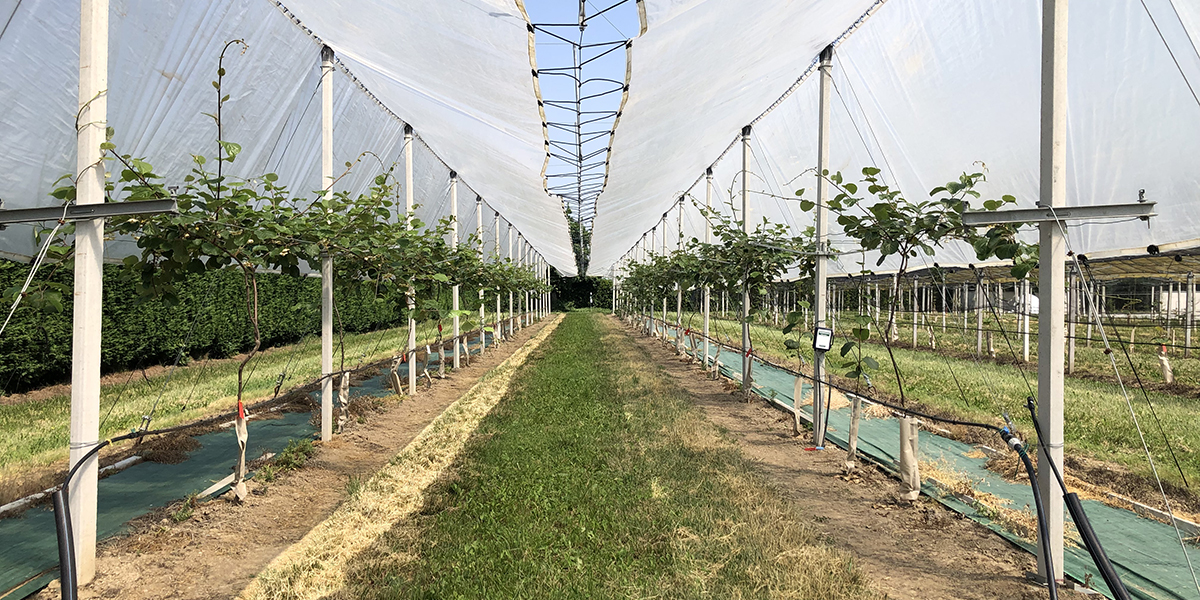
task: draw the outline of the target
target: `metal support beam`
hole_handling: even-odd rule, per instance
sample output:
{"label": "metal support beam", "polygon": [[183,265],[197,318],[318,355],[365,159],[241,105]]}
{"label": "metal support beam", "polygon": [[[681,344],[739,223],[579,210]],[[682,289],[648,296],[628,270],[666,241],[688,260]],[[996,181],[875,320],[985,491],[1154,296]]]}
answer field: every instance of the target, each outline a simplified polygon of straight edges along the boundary
{"label": "metal support beam", "polygon": [[1156,203],[1152,201],[1089,206],[1056,206],[1049,208],[1042,206],[1034,208],[999,211],[970,211],[963,213],[963,225],[976,226],[1003,224],[1040,223],[1051,222],[1058,220],[1084,220],[1127,219],[1131,217],[1147,219],[1158,215],[1153,211]]}
{"label": "metal support beam", "polygon": [[0,225],[28,222],[57,221],[61,218],[67,220],[104,219],[122,216],[168,213],[177,214],[178,210],[176,199],[116,202],[95,204],[85,204],[78,201],[66,207],[31,208],[27,209],[0,209]]}

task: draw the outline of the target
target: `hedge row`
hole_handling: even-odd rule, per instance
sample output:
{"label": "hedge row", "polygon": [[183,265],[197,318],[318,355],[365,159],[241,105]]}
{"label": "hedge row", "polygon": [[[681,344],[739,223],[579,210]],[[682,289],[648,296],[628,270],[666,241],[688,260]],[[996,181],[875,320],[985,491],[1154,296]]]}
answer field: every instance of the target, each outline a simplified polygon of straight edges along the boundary
{"label": "hedge row", "polygon": [[[181,289],[180,303],[173,307],[156,300],[140,301],[130,282],[120,280],[118,266],[108,265],[104,271],[103,328],[101,358],[104,373],[170,363],[187,339],[187,356],[223,358],[247,351],[254,343],[243,292],[241,273],[226,269],[194,276]],[[0,392],[12,393],[69,380],[71,353],[72,306],[68,298],[61,314],[47,314],[30,309],[19,309],[0,340]],[[305,336],[319,334],[320,318],[320,279],[268,274],[259,277],[260,322],[264,348],[296,342]],[[372,289],[366,286],[336,299],[341,320],[348,332],[362,332],[402,324],[406,318],[399,298],[377,299]],[[28,265],[0,260],[0,291],[21,283],[28,273]],[[71,286],[74,278],[68,270],[56,272],[45,266],[39,276],[52,275],[52,279]]]}

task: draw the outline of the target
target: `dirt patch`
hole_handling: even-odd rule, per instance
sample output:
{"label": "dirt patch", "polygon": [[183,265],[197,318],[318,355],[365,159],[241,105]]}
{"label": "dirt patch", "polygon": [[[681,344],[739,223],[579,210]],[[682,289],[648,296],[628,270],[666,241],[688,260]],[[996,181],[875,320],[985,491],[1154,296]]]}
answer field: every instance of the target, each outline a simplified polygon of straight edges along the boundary
{"label": "dirt patch", "polygon": [[[252,492],[241,506],[221,498],[196,504],[190,517],[175,523],[178,506],[165,509],[132,522],[132,534],[102,542],[98,557],[96,581],[80,590],[80,598],[157,599],[167,597],[177,600],[235,597],[269,562],[329,516],[368,476],[382,467],[432,421],[490,370],[543,328],[544,321],[517,332],[514,340],[471,360],[471,366],[461,369],[428,389],[422,386],[413,398],[402,400],[394,396],[384,401],[382,406],[363,413],[365,424],[352,419],[345,432],[320,448],[301,470],[291,471],[269,484],[250,482]],[[61,598],[56,582],[33,598],[47,600]]]}
{"label": "dirt patch", "polygon": [[143,453],[144,458],[149,461],[167,464],[178,464],[184,462],[190,452],[202,446],[195,438],[187,435],[176,434],[165,437],[154,444],[152,448]]}
{"label": "dirt patch", "polygon": [[690,393],[708,418],[735,440],[747,456],[755,461],[784,495],[802,507],[823,529],[830,544],[852,553],[877,587],[893,598],[941,599],[1043,598],[1046,592],[1026,582],[1023,573],[1036,570],[1035,558],[972,521],[925,498],[911,505],[897,501],[899,483],[875,468],[863,467],[848,475],[842,470],[847,454],[835,448],[819,452],[805,451],[813,442],[807,433],[800,437],[791,436],[791,417],[764,401],[741,403],[721,382],[706,380],[696,366],[650,339],[631,333],[650,360],[660,363],[679,386]]}

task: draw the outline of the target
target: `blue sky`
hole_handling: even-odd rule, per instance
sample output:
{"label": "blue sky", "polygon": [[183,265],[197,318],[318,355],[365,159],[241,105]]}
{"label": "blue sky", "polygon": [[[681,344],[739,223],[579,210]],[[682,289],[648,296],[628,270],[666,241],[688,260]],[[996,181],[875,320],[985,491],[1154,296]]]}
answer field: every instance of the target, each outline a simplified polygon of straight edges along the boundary
{"label": "blue sky", "polygon": [[[626,79],[626,52],[622,47],[594,60],[584,66],[583,110],[595,113],[582,118],[600,119],[583,127],[585,133],[611,130],[612,118],[599,113],[618,110],[622,94],[614,93],[590,99],[585,97],[616,88]],[[629,39],[639,32],[639,24],[636,5],[633,0],[628,0],[597,16],[593,16],[615,4],[619,0],[586,0],[586,14],[590,16],[582,38],[585,45]],[[538,69],[573,66],[572,45],[554,37],[551,33],[576,41],[580,34],[577,26],[548,28],[550,33],[538,30],[536,48]],[[573,78],[543,72],[539,80],[549,122],[573,125],[575,120],[573,111],[552,106],[554,100],[575,102],[575,86]],[[579,18],[579,3],[573,0],[526,0],[525,4],[531,20],[536,24],[576,24]],[[604,150],[609,144],[609,136],[584,135],[585,139],[594,138],[584,144],[582,155],[597,154],[583,163],[594,165],[585,171],[597,182],[604,169],[603,162],[607,156]],[[575,133],[552,125],[550,129],[551,140],[574,144]],[[574,166],[552,156],[547,174],[574,172]],[[590,59],[612,46],[584,48],[583,59]],[[550,185],[568,183],[566,178],[550,178]],[[568,151],[556,145],[551,151],[562,155]],[[591,210],[585,208],[584,213],[589,215]],[[578,212],[577,207],[572,204],[572,210]]]}

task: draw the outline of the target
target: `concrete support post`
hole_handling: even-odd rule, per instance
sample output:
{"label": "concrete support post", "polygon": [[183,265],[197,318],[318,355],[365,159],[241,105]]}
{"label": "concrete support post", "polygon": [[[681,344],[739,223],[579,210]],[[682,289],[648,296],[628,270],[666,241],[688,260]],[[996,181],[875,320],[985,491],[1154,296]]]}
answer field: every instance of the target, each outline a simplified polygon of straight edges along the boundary
{"label": "concrete support post", "polygon": [[985,286],[977,283],[975,287],[976,322],[977,328],[976,351],[976,356],[981,356],[983,349],[983,316],[985,300],[983,296]]}
{"label": "concrete support post", "polygon": [[1028,279],[1023,279],[1020,287],[1022,291],[1020,302],[1021,312],[1020,316],[1023,336],[1023,358],[1024,362],[1029,362],[1030,356],[1030,332],[1031,304],[1029,301],[1032,291],[1031,285]]}
{"label": "concrete support post", "polygon": [[[678,355],[683,353],[682,303],[683,295],[682,284],[676,282],[677,294],[676,301],[676,351]],[[677,228],[678,232],[677,245],[677,252],[683,252],[683,240],[682,219],[684,202],[684,198],[681,197],[678,205],[677,218]]]}
{"label": "concrete support post", "polygon": [[[711,288],[707,283],[703,289],[703,357],[702,366],[707,367],[710,354],[710,344],[709,340],[710,328]],[[705,179],[705,206],[707,210],[712,211],[712,168],[707,168]],[[705,217],[705,225],[704,240],[705,244],[711,244],[711,222]]]}
{"label": "concrete support post", "polygon": [[1194,319],[1195,309],[1194,295],[1195,291],[1194,272],[1188,272],[1187,277],[1185,319],[1185,336],[1184,358],[1189,357],[1192,338],[1192,334]]}
{"label": "concrete support post", "polygon": [[[101,324],[102,320],[102,270],[104,246],[104,222],[101,218],[76,221],[72,345],[70,432],[69,456],[71,466],[77,465],[99,442]],[[101,144],[106,141],[107,116],[109,0],[81,0],[77,145],[77,204],[99,204],[105,201],[105,166]],[[94,455],[80,466],[67,491],[78,583],[87,584],[95,577],[95,564],[98,470],[98,455]]]}
{"label": "concrete support post", "polygon": [[[833,46],[828,46],[820,52],[819,73],[819,101],[818,152],[816,184],[815,244],[819,255],[815,261],[814,294],[814,314],[816,327],[826,327],[828,296],[828,260],[824,255],[829,251],[829,214],[828,209],[829,183],[827,179],[829,169],[832,75],[832,62]],[[828,416],[825,384],[825,352],[814,350],[812,404],[811,409],[813,425],[814,447],[824,448]],[[798,423],[793,428],[798,429]]]}
{"label": "concrete support post", "polygon": [[1067,335],[1067,374],[1073,374],[1075,365],[1075,353],[1076,343],[1075,339],[1076,331],[1076,318],[1080,296],[1078,286],[1078,282],[1073,271],[1068,278],[1067,317],[1068,328]]}
{"label": "concrete support post", "polygon": [[[743,291],[741,319],[742,323],[742,389],[744,397],[749,398],[752,392],[752,370],[751,347],[749,317],[751,305],[749,284],[743,281],[742,285]],[[747,125],[742,129],[741,136],[742,160],[741,183],[741,219],[744,233],[749,234],[751,230],[751,221],[749,215],[748,185],[750,154],[750,144],[751,126]]]}
{"label": "concrete support post", "polygon": [[327,254],[322,257],[321,282],[322,311],[321,316],[321,368],[322,372],[321,391],[321,438],[324,443],[332,440],[333,426],[333,391],[334,387],[333,370],[333,348],[334,344],[333,317],[333,259]]}
{"label": "concrete support post", "polygon": [[[1063,412],[1064,296],[1066,247],[1062,229],[1055,222],[1041,222],[1040,227],[1040,291],[1038,353],[1038,418],[1045,440],[1039,444],[1039,465],[1047,465],[1053,462],[1065,471],[1063,460]],[[1063,207],[1066,203],[1066,125],[1068,78],[1067,58],[1068,0],[1043,0],[1041,136],[1040,202],[1042,206]],[[1047,557],[1039,555],[1039,571],[1043,577],[1061,579],[1063,566],[1063,491],[1049,468],[1040,468],[1038,474],[1042,500],[1049,519],[1049,544],[1054,572],[1047,568]]]}
{"label": "concrete support post", "polygon": [[[669,320],[668,322],[667,314],[668,300],[665,294],[662,298],[662,315],[663,341],[665,344],[667,337]],[[661,222],[663,229],[663,233],[661,241],[661,252],[663,257],[667,257],[667,239],[668,235],[667,226],[667,213],[663,213]]]}
{"label": "concrete support post", "polygon": [[[517,319],[514,325],[515,329],[519,331],[524,325],[525,316],[528,310],[528,291],[523,291],[522,296],[517,298]],[[517,243],[517,262],[520,267],[526,267],[526,246],[522,233],[518,232]]]}
{"label": "concrete support post", "polygon": [[[514,294],[510,289],[508,301],[508,315],[507,332],[511,335],[515,335],[514,321]],[[508,259],[510,263],[514,260],[514,227],[510,222],[508,225]]]}
{"label": "concrete support post", "polygon": [[[482,288],[479,291],[479,331],[480,353],[481,357],[486,349],[486,332],[484,331],[486,319],[485,302],[485,294]],[[482,208],[483,203],[482,197],[477,195],[476,202],[476,236],[478,240],[479,248],[479,256],[482,263],[484,259],[483,227]]]}
{"label": "concrete support post", "polygon": [[[321,440],[326,443],[332,439],[333,427],[333,352],[334,342],[333,319],[333,262],[331,257],[327,254],[322,257],[321,278],[322,283],[321,358]],[[322,140],[321,147],[321,174],[322,188],[326,195],[332,194],[333,178],[333,64],[334,54],[332,49],[325,45],[321,51]]]}
{"label": "concrete support post", "polygon": [[914,350],[917,346],[918,320],[920,315],[919,308],[919,281],[914,278],[910,292],[912,315],[912,347]]}
{"label": "concrete support post", "polygon": [[[416,391],[417,370],[416,365],[416,323],[415,314],[416,304],[414,287],[410,284],[407,291],[406,298],[407,308],[409,313],[408,326],[408,336],[406,352],[406,361],[408,365],[407,383],[409,395],[413,395]],[[412,227],[412,215],[414,207],[413,172],[413,131],[411,126],[406,124],[404,128],[404,152],[405,160],[404,185],[406,206],[405,219],[406,227]]]}
{"label": "concrete support post", "polygon": [[[497,288],[496,295],[496,300],[495,319],[493,331],[493,341],[498,343],[504,336],[501,324],[502,317],[501,294]],[[496,210],[494,221],[494,249],[493,258],[495,262],[499,262],[501,254],[500,249],[501,238],[500,215]]]}
{"label": "concrete support post", "polygon": [[[458,312],[460,308],[460,286],[456,284],[452,288],[452,308],[453,354],[452,364],[454,369],[461,369],[461,359],[459,339],[461,335],[461,321]],[[450,215],[451,219],[450,246],[452,250],[457,249],[459,230],[458,215],[457,188],[458,178],[456,172],[450,171]]]}

